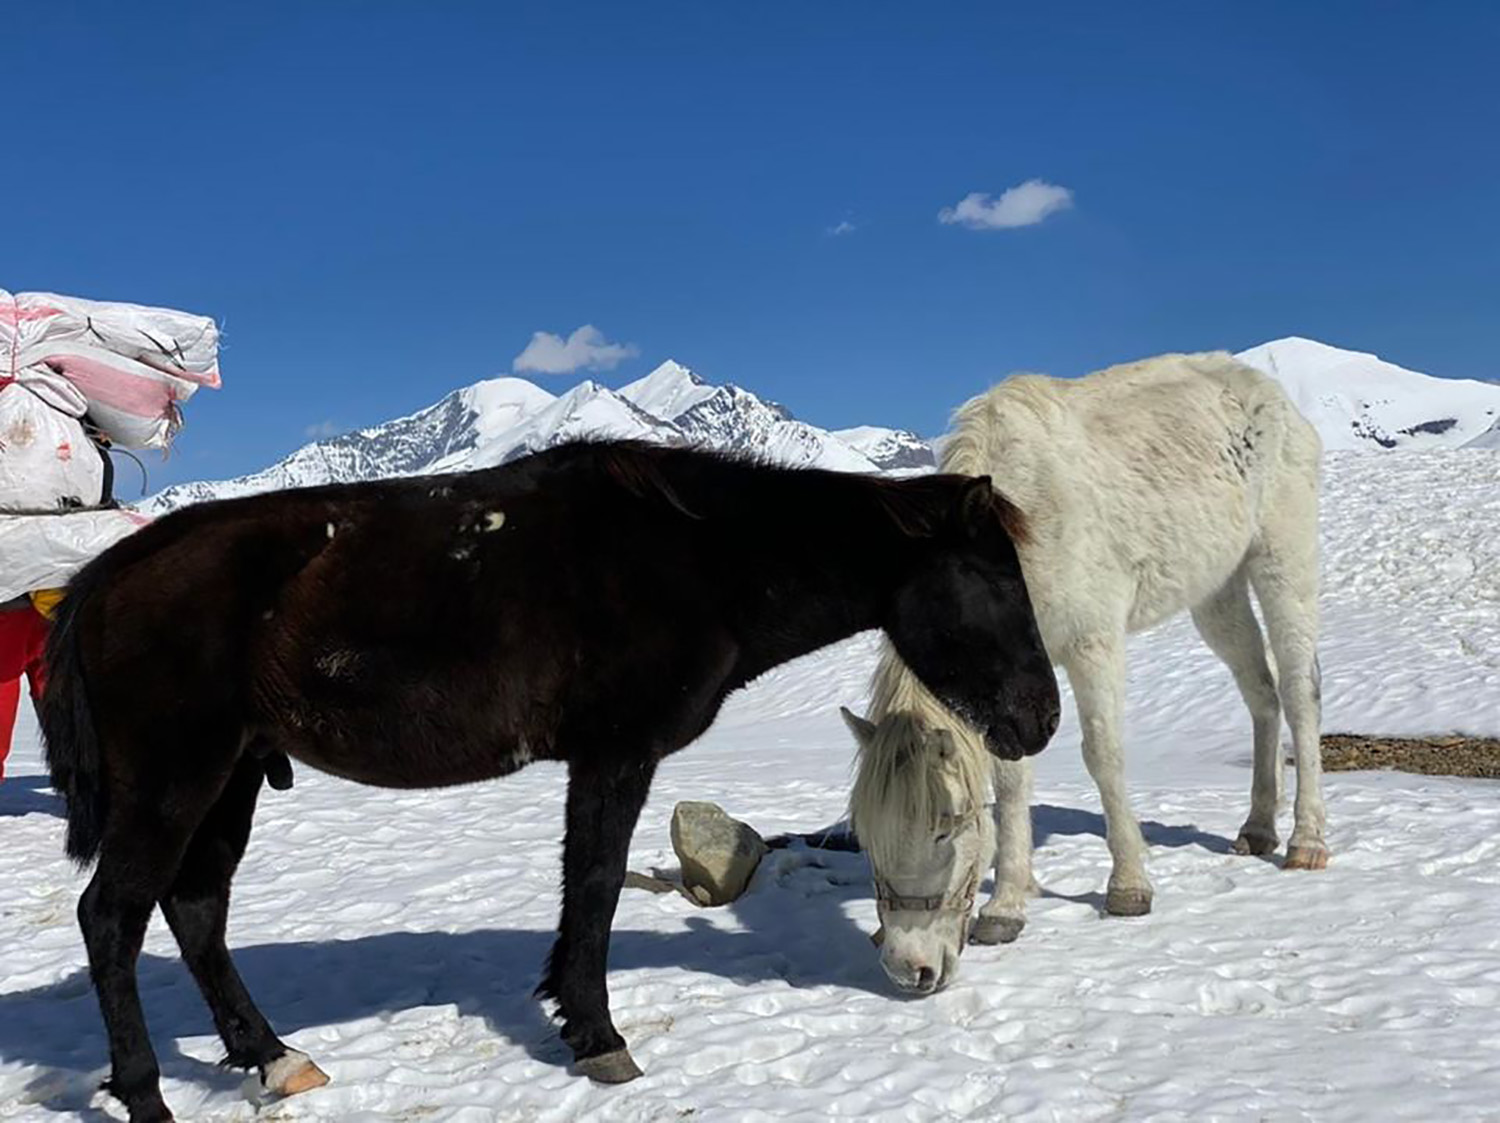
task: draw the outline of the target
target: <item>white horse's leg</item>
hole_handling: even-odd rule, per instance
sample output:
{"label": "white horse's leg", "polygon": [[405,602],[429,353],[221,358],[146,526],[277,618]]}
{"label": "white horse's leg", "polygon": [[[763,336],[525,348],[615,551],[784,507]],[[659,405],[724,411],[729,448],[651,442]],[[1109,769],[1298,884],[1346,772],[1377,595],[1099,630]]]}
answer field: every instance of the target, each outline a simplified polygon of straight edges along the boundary
{"label": "white horse's leg", "polygon": [[1077,642],[1067,653],[1064,664],[1071,683],[1080,716],[1085,763],[1100,792],[1105,817],[1107,840],[1113,861],[1106,899],[1106,912],[1120,917],[1149,914],[1153,891],[1145,870],[1145,844],[1125,788],[1122,737],[1125,677],[1123,632],[1113,635],[1099,635]]}
{"label": "white horse's leg", "polygon": [[994,888],[991,898],[981,907],[971,935],[974,942],[983,944],[1010,943],[1018,937],[1025,924],[1025,907],[1031,884],[1033,842],[1030,807],[1033,771],[1032,761],[1027,759],[1019,761],[994,761],[996,849],[994,868]]}
{"label": "white horse's leg", "polygon": [[1320,674],[1316,651],[1318,625],[1316,540],[1285,545],[1276,542],[1250,555],[1249,576],[1263,612],[1278,673],[1280,694],[1291,730],[1296,759],[1297,787],[1294,808],[1294,828],[1288,843],[1286,869],[1320,869],[1326,866],[1329,855],[1324,836],[1326,814],[1321,788],[1321,703]]}
{"label": "white horse's leg", "polygon": [[1276,816],[1279,796],[1281,712],[1275,677],[1267,660],[1264,640],[1251,604],[1245,574],[1237,573],[1224,587],[1191,611],[1198,631],[1212,651],[1226,663],[1251,714],[1253,725],[1253,767],[1250,811],[1235,843],[1236,853],[1262,855],[1273,853],[1277,846]]}

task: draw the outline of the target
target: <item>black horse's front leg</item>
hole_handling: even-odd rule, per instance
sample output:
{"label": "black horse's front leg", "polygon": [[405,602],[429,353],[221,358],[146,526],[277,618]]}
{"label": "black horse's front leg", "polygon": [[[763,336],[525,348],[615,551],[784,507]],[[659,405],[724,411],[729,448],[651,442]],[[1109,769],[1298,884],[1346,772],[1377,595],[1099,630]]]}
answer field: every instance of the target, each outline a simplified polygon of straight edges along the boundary
{"label": "black horse's front leg", "polygon": [[624,1083],[642,1074],[610,1018],[605,978],[611,925],[625,874],[630,840],[655,771],[655,761],[640,758],[632,760],[577,761],[570,764],[563,870],[563,900],[559,934],[538,993],[556,999],[561,1023],[561,1037],[572,1049],[579,1072],[603,1083]]}

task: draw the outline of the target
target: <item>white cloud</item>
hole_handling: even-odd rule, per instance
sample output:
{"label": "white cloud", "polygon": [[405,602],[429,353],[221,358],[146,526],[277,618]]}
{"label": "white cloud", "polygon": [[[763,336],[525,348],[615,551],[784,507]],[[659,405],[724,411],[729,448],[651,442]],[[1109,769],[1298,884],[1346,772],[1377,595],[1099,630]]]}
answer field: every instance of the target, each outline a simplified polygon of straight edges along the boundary
{"label": "white cloud", "polygon": [[345,431],[344,427],[331,420],[326,420],[307,426],[304,430],[304,436],[311,440],[321,440],[330,438],[338,435]]}
{"label": "white cloud", "polygon": [[513,371],[547,374],[566,374],[581,370],[611,370],[623,360],[637,356],[639,352],[635,345],[608,342],[600,331],[587,323],[577,329],[565,340],[559,336],[545,331],[534,332],[529,345],[513,360]]}
{"label": "white cloud", "polygon": [[830,236],[841,236],[854,233],[858,228],[855,223],[845,218],[835,225],[826,228],[825,233]]}
{"label": "white cloud", "polygon": [[997,200],[986,193],[970,193],[954,207],[945,208],[938,213],[939,221],[945,224],[957,224],[973,229],[1007,229],[1038,224],[1051,215],[1072,206],[1074,194],[1068,189],[1036,178],[1004,191]]}

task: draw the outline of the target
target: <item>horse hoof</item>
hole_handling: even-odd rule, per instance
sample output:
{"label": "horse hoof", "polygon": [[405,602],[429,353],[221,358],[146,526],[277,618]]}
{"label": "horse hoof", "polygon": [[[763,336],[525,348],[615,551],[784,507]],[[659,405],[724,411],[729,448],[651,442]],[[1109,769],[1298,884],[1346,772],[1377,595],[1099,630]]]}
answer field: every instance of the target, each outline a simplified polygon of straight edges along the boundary
{"label": "horse hoof", "polygon": [[985,916],[981,914],[974,923],[969,937],[971,943],[981,945],[991,945],[1006,944],[1013,942],[1018,938],[1026,923],[1024,917],[998,916]]}
{"label": "horse hoof", "polygon": [[1107,891],[1105,907],[1107,914],[1118,917],[1135,917],[1150,914],[1152,905],[1152,890],[1140,888],[1112,888]]}
{"label": "horse hoof", "polygon": [[1284,868],[1290,870],[1321,870],[1326,868],[1329,860],[1329,851],[1323,846],[1289,846]]}
{"label": "horse hoof", "polygon": [[643,1075],[642,1071],[633,1059],[627,1049],[622,1048],[611,1052],[577,1060],[575,1065],[581,1074],[597,1082],[607,1084],[621,1084],[629,1082]]}
{"label": "horse hoof", "polygon": [[1242,832],[1237,838],[1233,845],[1233,850],[1237,855],[1262,857],[1274,853],[1278,844],[1278,838],[1273,834],[1269,835]]}
{"label": "horse hoof", "polygon": [[304,1054],[294,1050],[290,1050],[265,1068],[261,1081],[268,1092],[281,1096],[293,1096],[328,1084],[330,1078]]}

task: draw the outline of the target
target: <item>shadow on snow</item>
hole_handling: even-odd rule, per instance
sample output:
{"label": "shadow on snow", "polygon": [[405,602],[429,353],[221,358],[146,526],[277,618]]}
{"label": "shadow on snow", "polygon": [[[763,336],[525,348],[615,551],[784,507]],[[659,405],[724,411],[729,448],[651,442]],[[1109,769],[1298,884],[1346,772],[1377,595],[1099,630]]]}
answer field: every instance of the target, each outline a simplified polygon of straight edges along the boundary
{"label": "shadow on snow", "polygon": [[[282,1036],[423,1007],[451,1007],[462,1017],[481,1017],[496,1035],[544,1064],[566,1065],[570,1057],[533,990],[556,933],[529,929],[481,929],[467,932],[392,932],[340,940],[253,944],[232,949],[236,963],[264,1012]],[[681,930],[666,932],[619,928],[611,938],[610,971],[618,984],[621,972],[670,968],[715,975],[741,985],[772,982],[796,988],[834,985],[892,996],[867,933],[848,913],[848,903],[871,897],[868,870],[863,855],[794,842],[767,855],[748,893],[727,908],[741,930],[715,925],[707,912],[686,911]],[[109,1117],[87,1106],[106,1067],[107,1044],[86,970],[79,969],[55,984],[0,995],[0,1061],[40,1068],[25,1096],[32,1104],[101,1121]],[[213,1025],[190,976],[177,957],[140,956],[139,986],[154,1039],[160,1044],[163,1075],[226,1093],[238,1088],[244,1077],[183,1053],[177,1039],[214,1035]],[[1104,819],[1097,813],[1043,804],[1033,811],[1037,846],[1058,835],[1104,834]],[[0,786],[0,814],[60,813],[43,777],[18,777]],[[1230,853],[1229,841],[1196,828],[1142,822],[1148,844],[1172,847],[1197,845],[1216,853]]]}
{"label": "shadow on snow", "polygon": [[52,791],[49,778],[44,775],[13,775],[0,782],[0,818],[20,817],[31,814],[45,814],[60,818],[64,816],[64,807],[62,799]]}

